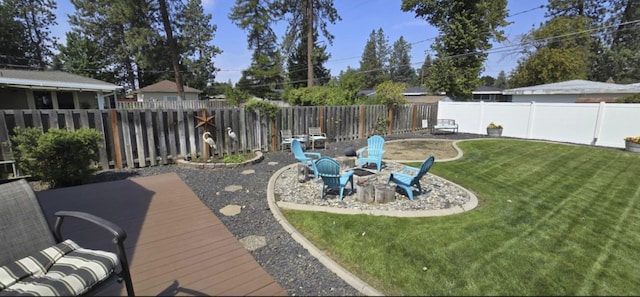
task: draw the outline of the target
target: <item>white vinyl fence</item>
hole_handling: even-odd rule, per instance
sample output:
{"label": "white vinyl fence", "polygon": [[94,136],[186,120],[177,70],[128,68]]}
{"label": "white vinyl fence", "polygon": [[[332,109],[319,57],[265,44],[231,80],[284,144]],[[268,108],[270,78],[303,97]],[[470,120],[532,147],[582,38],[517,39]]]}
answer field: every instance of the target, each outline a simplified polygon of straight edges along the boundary
{"label": "white vinyl fence", "polygon": [[438,119],[454,119],[459,126],[459,132],[478,134],[486,134],[486,126],[492,122],[503,126],[503,136],[530,139],[547,140],[600,146],[621,148],[625,147],[624,138],[628,136],[640,136],[640,104],[606,103],[534,103],[484,102],[439,102],[438,111]]}

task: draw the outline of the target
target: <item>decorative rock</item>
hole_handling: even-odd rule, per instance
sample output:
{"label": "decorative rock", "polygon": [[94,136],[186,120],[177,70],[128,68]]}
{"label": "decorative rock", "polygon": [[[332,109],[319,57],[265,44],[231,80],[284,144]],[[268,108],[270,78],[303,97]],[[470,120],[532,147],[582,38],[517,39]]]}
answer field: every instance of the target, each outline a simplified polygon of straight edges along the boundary
{"label": "decorative rock", "polygon": [[241,213],[241,211],[242,207],[238,205],[228,205],[221,209],[220,208],[220,213],[227,216],[234,216]]}
{"label": "decorative rock", "polygon": [[266,246],[267,242],[266,243],[266,238],[263,236],[250,235],[239,240],[242,245],[248,250],[250,251],[254,251],[265,246]]}
{"label": "decorative rock", "polygon": [[300,163],[298,164],[297,165],[298,181],[299,183],[303,183],[309,180],[309,169],[307,165],[305,164]]}
{"label": "decorative rock", "polygon": [[[295,167],[291,170],[284,170],[276,180],[275,185],[275,194],[278,195],[280,201],[305,205],[325,206],[339,208],[345,208],[365,210],[401,211],[430,210],[445,209],[465,205],[472,197],[461,187],[432,174],[428,173],[423,176],[421,183],[424,193],[420,194],[415,193],[413,202],[400,191],[394,192],[394,199],[386,203],[374,203],[375,197],[370,202],[358,201],[357,190],[355,195],[345,190],[344,198],[341,202],[336,195],[327,195],[325,199],[318,198],[323,183],[320,178],[313,182],[297,183],[297,173]],[[404,165],[398,163],[388,162],[379,173],[372,175],[375,179],[372,184],[386,184],[389,177],[389,171],[401,171]],[[362,178],[354,176],[354,186],[358,185],[355,178]],[[391,183],[390,186],[395,189],[395,184]]]}
{"label": "decorative rock", "polygon": [[239,185],[231,185],[226,187],[225,186],[225,191],[231,192],[235,192],[239,190],[243,189],[243,187]]}

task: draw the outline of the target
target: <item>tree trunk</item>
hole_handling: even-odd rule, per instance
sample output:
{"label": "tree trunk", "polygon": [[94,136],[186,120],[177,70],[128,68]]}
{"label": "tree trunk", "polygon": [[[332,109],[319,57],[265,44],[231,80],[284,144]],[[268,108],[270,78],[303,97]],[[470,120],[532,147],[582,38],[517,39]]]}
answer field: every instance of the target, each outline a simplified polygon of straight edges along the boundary
{"label": "tree trunk", "polygon": [[178,56],[176,43],[172,35],[172,31],[165,0],[159,0],[160,11],[164,27],[167,37],[167,41],[169,45],[171,56],[172,63],[174,70],[177,89],[179,98],[177,99],[180,101],[185,99],[184,94],[184,87],[181,78],[180,73]]}
{"label": "tree trunk", "polygon": [[314,77],[313,64],[313,44],[314,46],[313,37],[313,0],[307,0],[307,56],[307,60],[308,70],[307,68],[308,81],[307,86],[309,87],[313,86]]}

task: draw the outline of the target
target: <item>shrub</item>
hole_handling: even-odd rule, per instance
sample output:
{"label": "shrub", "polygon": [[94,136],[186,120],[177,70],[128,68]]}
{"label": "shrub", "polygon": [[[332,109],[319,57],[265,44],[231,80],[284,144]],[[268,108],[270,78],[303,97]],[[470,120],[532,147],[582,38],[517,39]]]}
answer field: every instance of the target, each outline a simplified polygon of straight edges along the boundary
{"label": "shrub", "polygon": [[487,127],[489,129],[498,129],[503,128],[502,125],[491,122]]}
{"label": "shrub", "polygon": [[631,94],[633,95],[628,95],[621,97],[616,100],[616,103],[640,103],[640,94]]}
{"label": "shrub", "polygon": [[94,165],[99,159],[99,144],[102,137],[101,133],[93,129],[81,129],[73,131],[53,128],[44,133],[39,128],[25,128],[15,127],[15,136],[11,136],[11,140],[14,146],[15,155],[18,163],[25,173],[33,176],[48,184],[52,187],[64,187],[88,183],[92,175],[98,169]]}
{"label": "shrub", "polygon": [[239,154],[234,154],[232,155],[225,155],[223,159],[223,162],[226,163],[241,163],[245,160],[243,156]]}
{"label": "shrub", "polygon": [[271,120],[275,120],[280,109],[277,105],[265,100],[250,99],[244,106],[245,110],[252,111],[254,112],[258,110],[266,114]]}

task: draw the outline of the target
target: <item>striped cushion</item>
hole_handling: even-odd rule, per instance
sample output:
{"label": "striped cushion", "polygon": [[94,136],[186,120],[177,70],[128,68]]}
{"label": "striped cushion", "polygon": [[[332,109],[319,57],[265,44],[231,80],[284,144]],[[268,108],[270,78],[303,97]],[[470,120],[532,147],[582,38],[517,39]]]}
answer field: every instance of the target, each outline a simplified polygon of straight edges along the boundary
{"label": "striped cushion", "polygon": [[79,295],[86,292],[92,287],[107,278],[113,271],[118,262],[117,256],[113,253],[81,248],[71,240],[67,240],[59,244],[40,251],[37,255],[26,257],[7,265],[0,267],[0,296],[13,296],[17,295],[30,296],[62,296]]}

